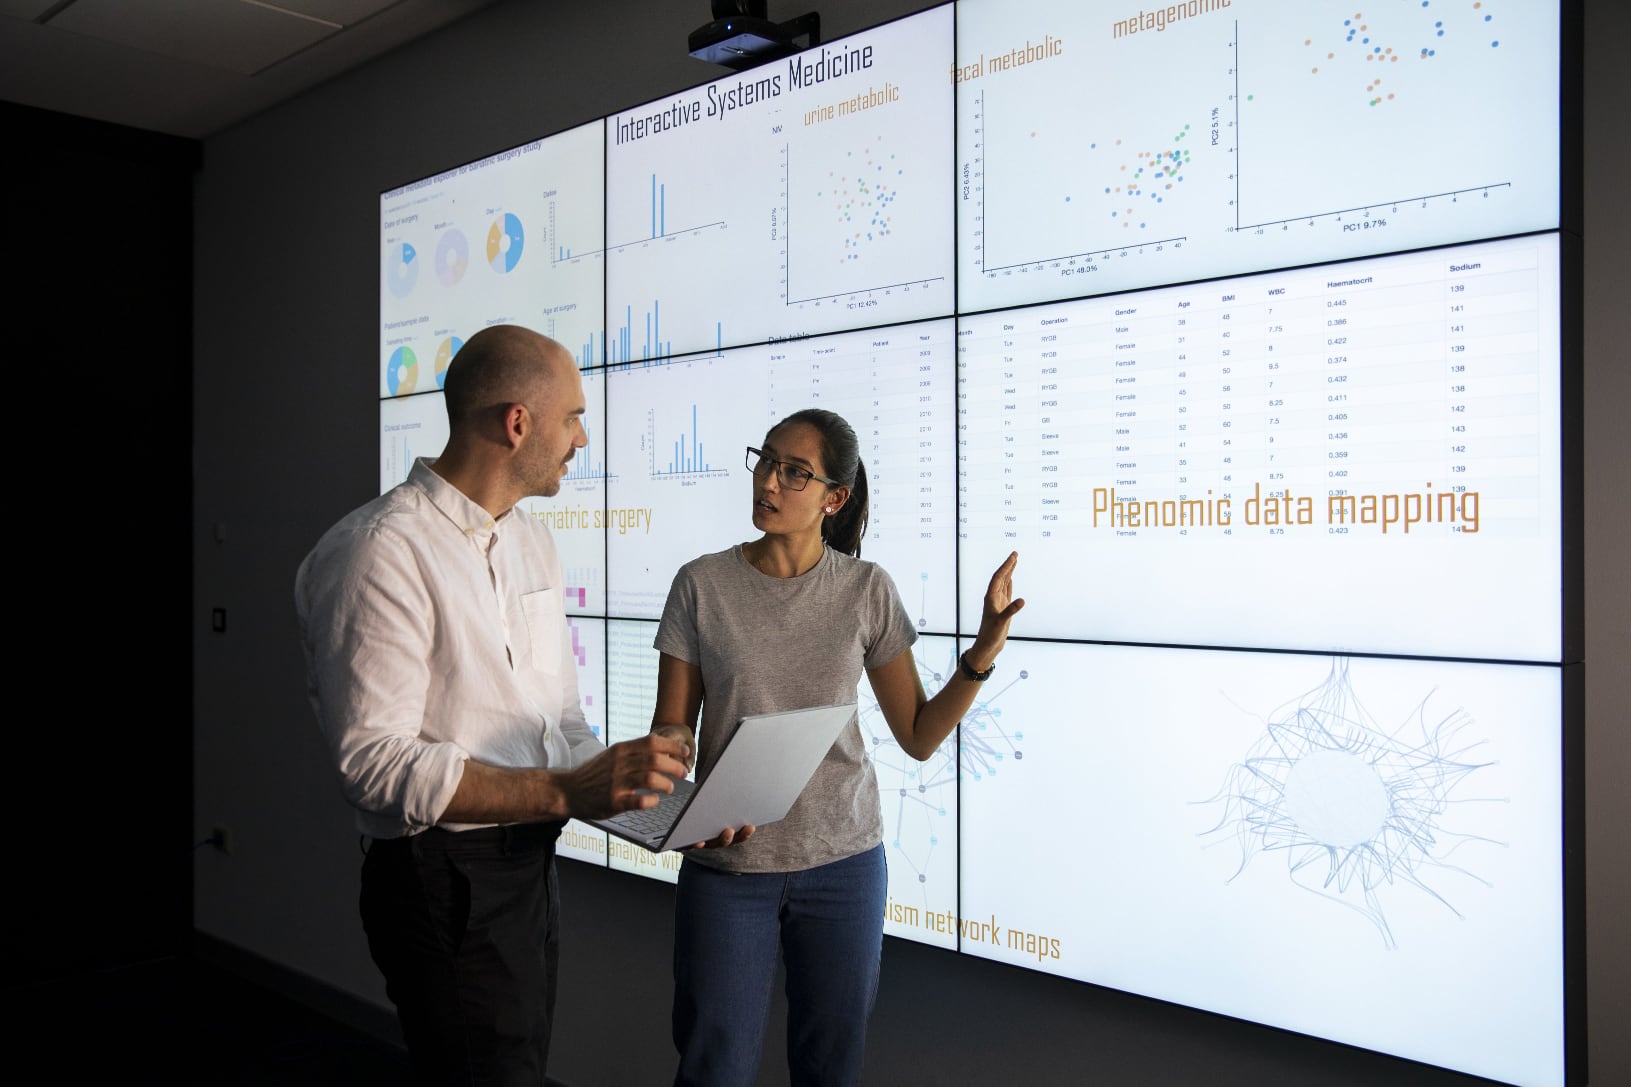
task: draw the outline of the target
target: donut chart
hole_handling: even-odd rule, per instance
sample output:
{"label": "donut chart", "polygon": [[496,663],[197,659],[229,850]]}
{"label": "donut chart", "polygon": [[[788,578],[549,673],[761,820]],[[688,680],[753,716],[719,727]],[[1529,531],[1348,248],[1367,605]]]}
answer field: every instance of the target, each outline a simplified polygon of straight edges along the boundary
{"label": "donut chart", "polygon": [[450,228],[442,234],[438,241],[435,258],[435,272],[440,282],[445,286],[455,286],[461,281],[468,267],[469,257],[469,245],[465,234],[457,228]]}
{"label": "donut chart", "polygon": [[437,389],[443,389],[445,382],[446,373],[451,362],[463,345],[463,340],[455,334],[443,340],[438,347],[435,359],[435,376]]}
{"label": "donut chart", "polygon": [[416,353],[409,347],[403,346],[396,349],[389,358],[386,369],[387,386],[391,396],[405,395],[413,392],[416,386],[418,373]]}
{"label": "donut chart", "polygon": [[486,253],[488,263],[498,273],[507,273],[513,271],[521,257],[524,246],[524,233],[520,219],[512,213],[505,213],[502,217],[493,221],[488,231]]}
{"label": "donut chart", "polygon": [[395,297],[404,297],[412,292],[417,282],[420,262],[415,247],[407,243],[403,243],[388,256],[386,275],[388,288]]}

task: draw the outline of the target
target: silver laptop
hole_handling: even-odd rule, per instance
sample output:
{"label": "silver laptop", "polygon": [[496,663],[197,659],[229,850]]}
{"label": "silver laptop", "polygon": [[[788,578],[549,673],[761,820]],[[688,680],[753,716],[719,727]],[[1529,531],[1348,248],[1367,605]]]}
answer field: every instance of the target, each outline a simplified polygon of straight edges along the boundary
{"label": "silver laptop", "polygon": [[687,779],[675,780],[675,790],[653,808],[623,812],[613,817],[585,822],[655,852],[690,846],[714,838],[725,828],[761,827],[784,817],[857,709],[856,702],[743,717],[708,776],[700,783]]}

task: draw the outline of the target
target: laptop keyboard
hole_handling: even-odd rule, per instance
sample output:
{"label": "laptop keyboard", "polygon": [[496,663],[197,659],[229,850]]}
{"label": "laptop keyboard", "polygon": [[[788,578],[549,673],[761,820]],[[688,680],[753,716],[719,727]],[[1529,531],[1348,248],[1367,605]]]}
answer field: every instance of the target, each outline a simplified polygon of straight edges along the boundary
{"label": "laptop keyboard", "polygon": [[671,825],[686,801],[686,796],[676,792],[663,795],[662,801],[652,808],[631,810],[620,813],[615,817],[617,822],[628,828],[647,835],[662,834]]}

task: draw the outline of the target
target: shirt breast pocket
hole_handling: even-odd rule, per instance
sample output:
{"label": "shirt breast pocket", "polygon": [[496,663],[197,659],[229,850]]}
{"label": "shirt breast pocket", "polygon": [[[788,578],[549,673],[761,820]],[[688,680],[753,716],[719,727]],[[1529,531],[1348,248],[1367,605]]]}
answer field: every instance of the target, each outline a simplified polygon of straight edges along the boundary
{"label": "shirt breast pocket", "polygon": [[543,673],[553,675],[559,673],[565,631],[563,594],[560,588],[549,588],[522,594],[520,601],[528,635],[531,667]]}

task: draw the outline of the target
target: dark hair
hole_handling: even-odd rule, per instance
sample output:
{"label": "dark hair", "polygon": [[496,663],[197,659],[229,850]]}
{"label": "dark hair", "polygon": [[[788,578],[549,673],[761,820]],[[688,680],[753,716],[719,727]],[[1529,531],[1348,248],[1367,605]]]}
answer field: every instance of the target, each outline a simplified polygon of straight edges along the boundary
{"label": "dark hair", "polygon": [[858,557],[869,516],[868,488],[865,467],[860,456],[858,438],[850,425],[836,413],[821,408],[807,408],[787,416],[766,433],[767,444],[770,434],[790,424],[802,423],[814,427],[820,435],[822,460],[826,475],[837,480],[850,489],[850,497],[835,515],[823,518],[821,531],[824,542],[835,550]]}

